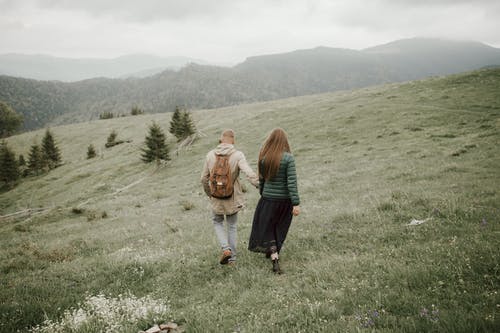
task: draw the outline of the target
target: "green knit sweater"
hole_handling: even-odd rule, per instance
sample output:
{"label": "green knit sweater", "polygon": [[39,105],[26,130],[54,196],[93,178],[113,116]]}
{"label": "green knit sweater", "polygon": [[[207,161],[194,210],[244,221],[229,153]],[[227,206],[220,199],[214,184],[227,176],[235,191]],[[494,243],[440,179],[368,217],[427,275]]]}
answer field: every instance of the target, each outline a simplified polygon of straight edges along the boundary
{"label": "green knit sweater", "polygon": [[266,181],[262,178],[259,178],[261,195],[265,198],[278,199],[290,198],[293,205],[296,206],[300,204],[300,201],[298,192],[296,171],[294,158],[292,154],[285,152],[282,157],[278,173],[270,180]]}

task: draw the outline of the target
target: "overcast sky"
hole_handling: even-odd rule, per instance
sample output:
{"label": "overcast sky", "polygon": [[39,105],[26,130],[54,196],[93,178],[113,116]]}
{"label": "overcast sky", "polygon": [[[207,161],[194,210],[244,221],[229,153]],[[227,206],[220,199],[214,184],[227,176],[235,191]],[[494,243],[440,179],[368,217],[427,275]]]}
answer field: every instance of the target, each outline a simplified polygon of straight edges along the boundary
{"label": "overcast sky", "polygon": [[242,61],[248,56],[273,53],[324,46],[360,49],[403,38],[418,37],[433,37],[464,40],[475,40],[500,48],[500,0],[261,0],[0,0],[0,53],[32,53],[69,57],[104,57],[109,58],[132,53],[145,53],[163,56],[182,55],[206,60],[213,63],[235,64]]}

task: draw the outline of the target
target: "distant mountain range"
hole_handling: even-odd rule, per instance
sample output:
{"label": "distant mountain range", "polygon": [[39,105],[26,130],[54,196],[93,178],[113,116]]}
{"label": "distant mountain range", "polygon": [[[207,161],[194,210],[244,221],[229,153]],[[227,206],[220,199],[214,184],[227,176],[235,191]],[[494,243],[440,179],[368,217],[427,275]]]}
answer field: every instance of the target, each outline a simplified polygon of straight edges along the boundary
{"label": "distant mountain range", "polygon": [[53,81],[45,82],[0,75],[0,99],[25,116],[25,129],[39,128],[51,124],[68,123],[95,119],[103,112],[128,114],[132,106],[137,106],[150,113],[173,111],[177,104],[191,109],[212,108],[250,102],[362,87],[379,84],[419,79],[434,75],[444,75],[500,65],[500,50],[480,43],[415,38],[401,40],[359,51],[355,50],[321,47],[287,53],[252,57],[233,67],[220,67],[190,63],[178,71],[167,70],[149,77],[120,79],[98,78],[68,83]]}
{"label": "distant mountain range", "polygon": [[194,62],[201,64],[207,64],[205,61],[181,56],[163,57],[139,54],[122,56],[114,59],[84,58],[77,59],[56,57],[44,55],[4,54],[0,56],[0,75],[4,75],[42,80],[55,80],[68,82],[100,77],[113,78],[144,77],[153,75],[168,69],[177,70],[189,63]]}

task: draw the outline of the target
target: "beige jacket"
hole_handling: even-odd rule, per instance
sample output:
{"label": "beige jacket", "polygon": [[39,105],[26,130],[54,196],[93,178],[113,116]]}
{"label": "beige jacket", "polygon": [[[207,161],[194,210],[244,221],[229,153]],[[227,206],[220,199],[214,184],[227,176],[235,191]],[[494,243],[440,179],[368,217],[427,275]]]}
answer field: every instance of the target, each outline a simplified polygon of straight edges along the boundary
{"label": "beige jacket", "polygon": [[[231,215],[236,213],[244,207],[245,201],[244,196],[239,179],[239,174],[241,170],[247,177],[250,183],[257,188],[259,184],[258,178],[256,174],[248,164],[244,155],[241,151],[236,150],[232,144],[223,143],[216,146],[218,147],[207,154],[203,169],[201,176],[201,182],[205,192],[210,198],[212,204],[213,212],[220,215]],[[210,192],[209,183],[210,171],[214,166],[216,159],[216,154],[230,155],[229,161],[232,172],[232,178],[234,182],[234,189],[233,196],[227,199],[220,199],[211,197]]]}

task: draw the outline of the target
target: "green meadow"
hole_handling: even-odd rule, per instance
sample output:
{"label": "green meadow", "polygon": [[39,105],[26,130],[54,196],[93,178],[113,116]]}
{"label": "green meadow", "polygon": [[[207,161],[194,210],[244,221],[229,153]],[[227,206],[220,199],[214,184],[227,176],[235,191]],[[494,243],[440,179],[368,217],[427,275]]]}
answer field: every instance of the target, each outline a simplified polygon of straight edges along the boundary
{"label": "green meadow", "polygon": [[[167,321],[174,321],[186,332],[500,332],[500,68],[426,80],[192,112],[199,134],[194,144],[180,149],[171,134],[167,135],[172,160],[158,166],[141,163],[140,152],[149,125],[155,120],[167,134],[171,114],[140,115],[51,128],[62,154],[64,164],[46,174],[24,178],[14,189],[0,194],[0,317],[0,332],[25,332],[38,325],[34,332],[136,332]],[[273,275],[269,260],[246,249],[258,193],[246,180],[247,208],[239,214],[239,246],[237,267],[218,265],[220,253],[210,218],[210,205],[198,181],[206,153],[216,145],[220,131],[228,127],[236,130],[236,144],[255,170],[260,144],[274,126],[286,129],[297,164],[302,214],[294,219],[280,258],[284,275]],[[27,157],[30,145],[43,138],[43,129],[11,137],[7,141],[11,148]],[[111,148],[104,148],[108,134],[114,129],[125,143]],[[89,143],[97,148],[97,158],[85,159]],[[6,215],[32,208],[31,214]]]}

